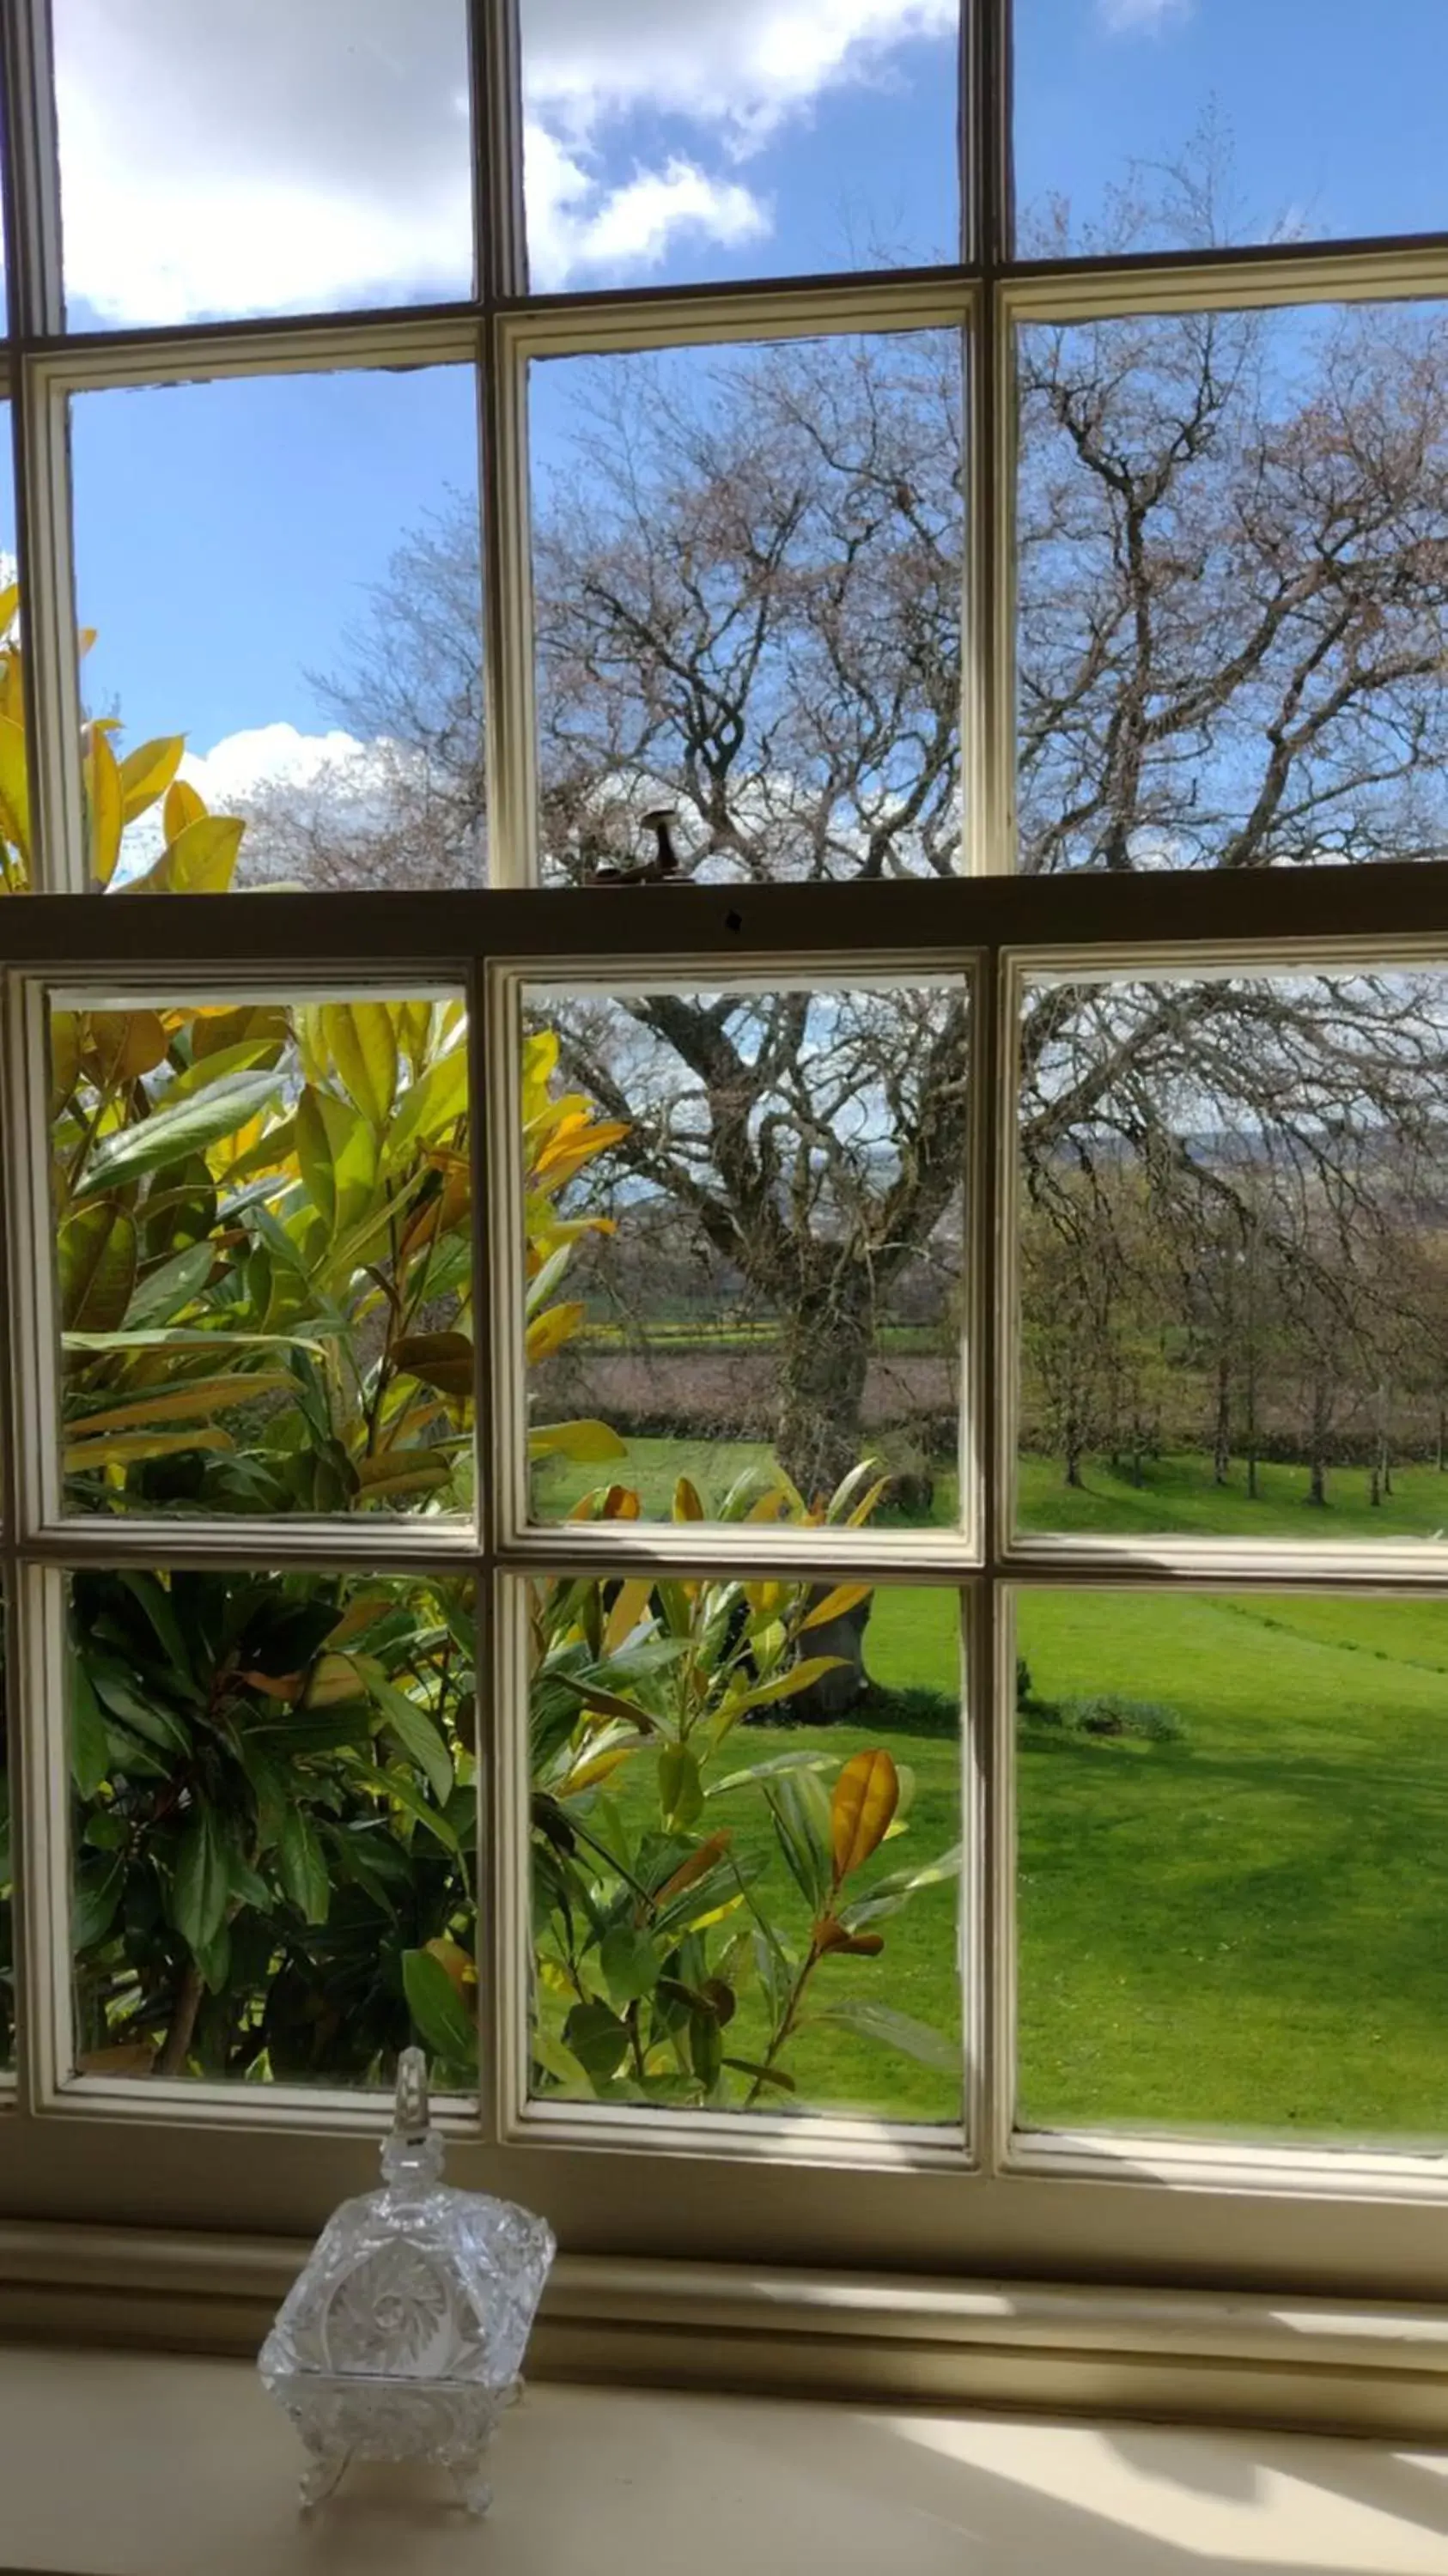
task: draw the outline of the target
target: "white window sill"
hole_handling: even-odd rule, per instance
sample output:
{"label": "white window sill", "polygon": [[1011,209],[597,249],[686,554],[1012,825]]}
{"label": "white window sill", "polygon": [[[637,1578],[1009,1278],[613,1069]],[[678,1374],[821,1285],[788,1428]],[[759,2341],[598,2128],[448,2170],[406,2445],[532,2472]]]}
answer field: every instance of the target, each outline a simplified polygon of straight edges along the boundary
{"label": "white window sill", "polygon": [[1256,2576],[1278,2569],[1348,2576],[1444,2576],[1448,2568],[1448,2455],[1299,2436],[1050,2423],[959,2414],[564,2386],[535,2386],[505,2425],[495,2452],[495,2506],[482,2532],[446,2499],[445,2486],[361,2469],[308,2521],[295,2512],[298,2446],[245,2363],[165,2356],[12,2348],[0,2352],[0,2563],[10,2576],[324,2576],[408,2569],[408,2575],[643,2576],[675,2568],[696,2576],[875,2576],[893,2564],[917,2576],[1183,2576],[1194,2566]]}

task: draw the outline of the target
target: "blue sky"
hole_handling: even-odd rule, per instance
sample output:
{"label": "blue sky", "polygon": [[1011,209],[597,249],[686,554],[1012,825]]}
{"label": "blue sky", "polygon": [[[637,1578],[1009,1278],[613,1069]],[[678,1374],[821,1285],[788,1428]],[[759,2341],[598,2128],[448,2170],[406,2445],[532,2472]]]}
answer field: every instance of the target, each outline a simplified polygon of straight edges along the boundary
{"label": "blue sky", "polygon": [[[56,0],[70,317],[77,324],[428,298],[464,291],[469,255],[459,0],[249,0],[244,20],[182,0]],[[957,219],[955,69],[947,0],[524,0],[530,227],[538,283],[574,287],[774,273],[950,255]],[[184,728],[197,754],[267,726],[316,735],[328,722],[305,672],[331,665],[397,543],[445,491],[474,488],[473,407],[465,375],[439,371],[212,385],[89,396],[77,404],[73,430],[80,613],[101,631],[88,681],[93,704],[120,707],[129,738]],[[1214,112],[1246,235],[1412,229],[1448,224],[1446,0],[1166,0],[1019,0],[1016,45],[1018,199],[1023,207],[1055,188],[1090,218],[1133,158],[1172,159]],[[537,410],[540,473],[566,453],[566,397],[554,380]]]}

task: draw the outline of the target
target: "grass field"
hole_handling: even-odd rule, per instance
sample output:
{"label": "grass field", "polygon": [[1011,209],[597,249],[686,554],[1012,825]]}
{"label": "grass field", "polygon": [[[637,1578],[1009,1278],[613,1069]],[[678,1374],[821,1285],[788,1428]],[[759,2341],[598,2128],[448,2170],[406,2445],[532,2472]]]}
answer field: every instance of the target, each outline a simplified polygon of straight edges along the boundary
{"label": "grass field", "polygon": [[[1023,1591],[1017,1633],[1037,1696],[1049,1701],[1110,1691],[1169,1704],[1183,1721],[1179,1742],[1087,1738],[1024,1720],[1017,1735],[1019,2098],[1026,2123],[1241,2130],[1330,2140],[1443,2138],[1448,2112],[1448,1601],[1096,1592],[1085,1589]],[[1448,1480],[1425,1468],[1401,1471],[1390,1506],[1371,1511],[1362,1473],[1335,1472],[1326,1513],[1308,1505],[1304,1469],[1266,1468],[1260,1501],[1217,1493],[1201,1463],[1166,1462],[1143,1491],[1093,1464],[1085,1494],[1069,1493],[1048,1461],[1024,1462],[1022,1515],[1036,1526],[1367,1537],[1434,1534],[1448,1524]],[[955,1900],[937,1888],[889,1925],[881,1960],[826,1963],[841,1992],[873,1993],[941,2029],[958,2028]],[[959,2093],[948,2079],[840,2033],[820,2030],[792,2058],[803,2098],[910,2117],[951,2118]],[[959,1694],[954,1595],[905,1586],[878,1590],[866,1639],[868,1667],[880,1690]],[[959,1750],[947,1734],[888,1724],[888,1697],[874,1722],[819,1731],[830,1755],[886,1740],[917,1781],[910,1831],[877,1865],[940,1851],[959,1833]],[[633,1468],[662,1509],[685,1444],[637,1443]],[[741,1760],[801,1743],[801,1732],[750,1730]],[[742,1840],[768,1839],[754,1799],[726,1801]],[[746,1461],[703,1449],[719,1475]]]}

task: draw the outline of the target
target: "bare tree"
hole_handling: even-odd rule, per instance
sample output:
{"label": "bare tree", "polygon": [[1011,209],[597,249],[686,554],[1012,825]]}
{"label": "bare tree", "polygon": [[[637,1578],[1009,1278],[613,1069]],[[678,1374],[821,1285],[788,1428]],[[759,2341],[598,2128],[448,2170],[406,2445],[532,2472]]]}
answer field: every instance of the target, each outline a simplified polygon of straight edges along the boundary
{"label": "bare tree", "polygon": [[[1241,868],[1414,856],[1442,847],[1448,807],[1448,327],[1434,311],[1173,315],[1026,329],[1020,340],[1019,811],[1024,869]],[[935,331],[701,355],[587,361],[567,463],[541,490],[535,535],[543,866],[555,879],[580,880],[636,842],[645,810],[674,806],[682,873],[747,882],[945,874],[958,863],[962,439],[959,343]],[[778,1446],[806,1487],[861,1454],[868,1357],[883,1296],[959,1187],[965,1132],[966,1013],[893,1005],[854,1064],[858,1103],[910,1063],[889,1111],[890,1153],[841,1173],[829,1130],[851,1114],[803,1039],[799,996],[778,994],[753,1015],[747,1045],[715,997],[682,995],[633,1006],[672,1066],[673,1099],[631,1100],[582,1021],[566,1032],[572,1071],[630,1123],[617,1158],[779,1315]],[[1442,1050],[1432,1012],[1384,979],[1355,978],[1351,994],[1260,978],[1035,992],[1022,1025],[1022,1143],[1042,1206],[1083,1137],[1139,1157],[1151,1191],[1183,1210],[1210,1187],[1226,1230],[1248,1228],[1255,1279],[1280,1276],[1268,1239],[1328,1280],[1345,1241],[1336,1217],[1304,1233],[1263,1173],[1308,1170],[1329,1205],[1344,1120],[1395,1132],[1422,1113]],[[400,557],[330,694],[343,722],[404,752],[396,809],[328,842],[324,817],[308,832],[305,873],[328,882],[466,880],[484,841],[474,528],[459,506]],[[1211,231],[1211,188],[1188,172],[1170,179]],[[1125,231],[1151,220],[1143,200],[1117,210]]]}

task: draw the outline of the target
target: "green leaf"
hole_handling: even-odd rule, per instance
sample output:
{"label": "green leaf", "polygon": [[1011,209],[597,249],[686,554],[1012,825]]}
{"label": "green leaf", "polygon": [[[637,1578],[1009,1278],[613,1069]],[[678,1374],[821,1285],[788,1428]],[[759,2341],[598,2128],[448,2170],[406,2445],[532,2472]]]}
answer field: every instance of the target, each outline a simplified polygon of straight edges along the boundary
{"label": "green leaf", "polygon": [[330,1900],[330,1882],[319,1837],[315,1825],[302,1806],[292,1802],[281,1818],[277,1844],[277,1868],[284,1890],[308,1923],[320,1925],[327,1920]]}
{"label": "green leaf", "polygon": [[308,1085],[301,1094],[295,1115],[295,1145],[304,1183],[326,1225],[329,1238],[356,1225],[369,1208],[377,1178],[378,1148],[376,1133],[358,1109],[335,1095]]}
{"label": "green leaf", "polygon": [[194,1807],[181,1833],[171,1892],[173,1920],[195,1957],[200,1955],[215,1938],[225,1920],[230,1888],[230,1855],[218,1820],[209,1805]]}
{"label": "green leaf", "polygon": [[430,2055],[450,2068],[464,2070],[475,2077],[478,2059],[478,2034],[453,1981],[439,1959],[427,1949],[409,1949],[402,1953],[402,1972],[405,1997],[418,2037]]}
{"label": "green leaf", "polygon": [[232,1953],[231,1925],[224,1919],[211,1938],[195,1952],[196,1962],[208,1991],[214,1994],[222,1991],[230,1980]]}
{"label": "green leaf", "polygon": [[581,2079],[586,2080],[585,2071],[579,2061],[554,2037],[535,2025],[530,2038],[530,2053],[534,2065],[553,2078],[555,2082],[571,2090]]}
{"label": "green leaf", "polygon": [[935,2070],[958,2075],[962,2066],[961,2044],[885,2004],[853,1996],[835,2001],[807,2016],[811,2026],[825,2024],[848,2028],[894,2049]]}
{"label": "green leaf", "polygon": [[426,1072],[406,1092],[389,1126],[383,1143],[384,1159],[390,1166],[403,1160],[414,1143],[435,1142],[453,1127],[467,1106],[467,1048],[460,1043],[429,1066]]}
{"label": "green leaf", "polygon": [[123,1323],[132,1297],[138,1258],[136,1227],[130,1213],[108,1199],[75,1211],[62,1222],[58,1233],[57,1264],[62,1323],[65,1329],[111,1331]]}
{"label": "green leaf", "polygon": [[565,2044],[583,2067],[596,2091],[603,2090],[620,2070],[628,2050],[628,2026],[603,2001],[593,2000],[577,2003],[567,2016],[562,2033]]}
{"label": "green leaf", "polygon": [[946,1882],[958,1876],[962,1859],[961,1846],[956,1846],[937,1860],[878,1879],[863,1895],[838,1909],[838,1918],[848,1931],[857,1931],[900,1910],[915,1893],[930,1886]]}
{"label": "green leaf", "polygon": [[736,1771],[710,1784],[705,1796],[712,1798],[744,1786],[772,1779],[798,1771],[810,1771],[822,1774],[833,1768],[836,1757],[805,1751],[788,1751]]}
{"label": "green leaf", "polygon": [[669,1743],[660,1752],[658,1758],[658,1781],[661,1813],[666,1830],[684,1830],[696,1821],[703,1809],[704,1793],[697,1759],[689,1747]]}
{"label": "green leaf", "polygon": [[81,1797],[92,1797],[109,1770],[109,1745],[104,1715],[83,1662],[78,1655],[71,1660],[69,1749],[72,1778]]}
{"label": "green leaf", "polygon": [[206,1287],[217,1257],[210,1242],[201,1242],[184,1248],[166,1259],[137,1284],[121,1319],[127,1327],[162,1325],[169,1322],[195,1300]]}
{"label": "green leaf", "polygon": [[801,1770],[763,1784],[783,1856],[812,1913],[820,1913],[831,1882],[830,1800],[818,1773]]}
{"label": "green leaf", "polygon": [[401,1806],[431,1833],[451,1854],[458,1855],[461,1849],[460,1837],[448,1818],[425,1797],[408,1770],[368,1766],[355,1775],[374,1793],[392,1800]]}
{"label": "green leaf", "polygon": [[105,1138],[96,1146],[75,1193],[85,1198],[158,1168],[180,1156],[202,1150],[241,1128],[277,1098],[285,1076],[278,1070],[230,1075],[200,1094],[169,1109],[163,1102],[150,1117]]}
{"label": "green leaf", "polygon": [[629,2003],[650,1994],[658,1983],[661,1967],[660,1954],[646,1932],[632,1924],[617,1925],[605,1935],[599,1950],[599,1962],[613,2003],[621,2012]]}
{"label": "green leaf", "polygon": [[802,1659],[782,1674],[745,1692],[734,1705],[740,1710],[752,1709],[784,1700],[809,1687],[826,1673],[838,1669],[843,1661],[841,1657],[818,1656]]}
{"label": "green leaf", "polygon": [[432,1716],[407,1694],[385,1679],[377,1678],[369,1680],[370,1697],[385,1714],[387,1730],[423,1774],[440,1806],[445,1805],[453,1786],[453,1767],[444,1739]]}
{"label": "green leaf", "polygon": [[160,1751],[188,1754],[192,1748],[186,1727],[174,1714],[145,1695],[125,1666],[91,1651],[86,1659],[91,1682],[103,1706]]}
{"label": "green leaf", "polygon": [[126,1872],[123,1861],[115,1856],[81,1864],[74,1873],[70,1925],[73,1948],[82,1952],[101,1942],[109,1932],[123,1892]]}

